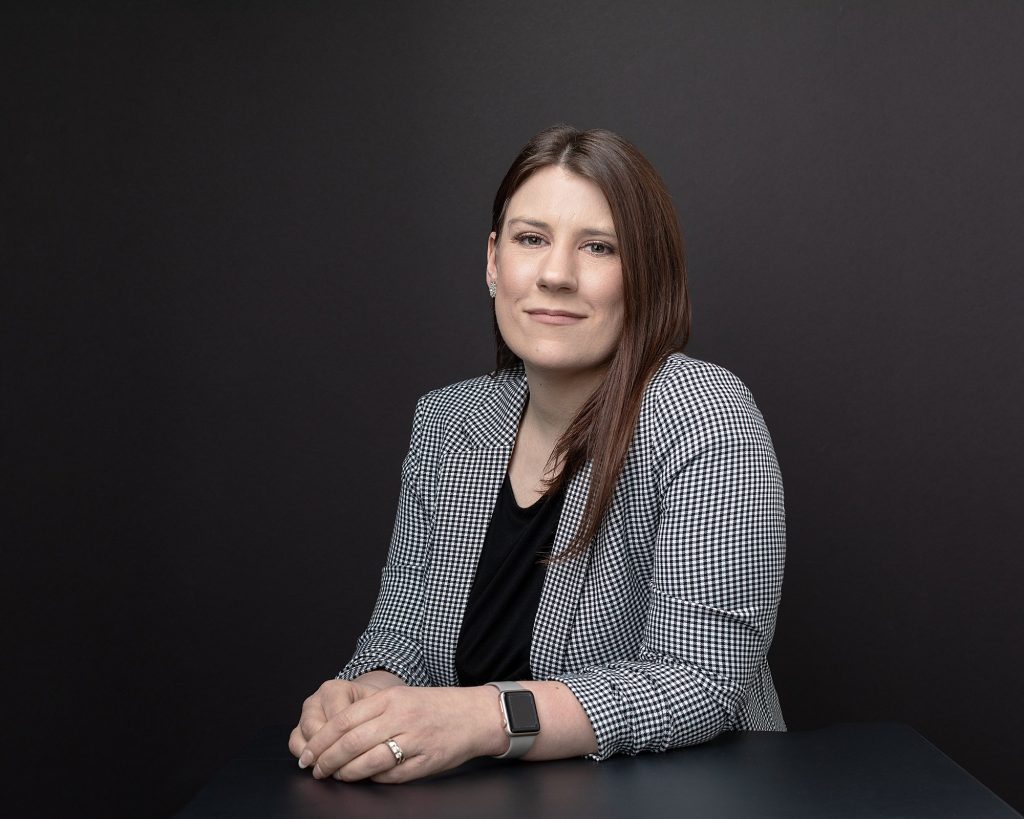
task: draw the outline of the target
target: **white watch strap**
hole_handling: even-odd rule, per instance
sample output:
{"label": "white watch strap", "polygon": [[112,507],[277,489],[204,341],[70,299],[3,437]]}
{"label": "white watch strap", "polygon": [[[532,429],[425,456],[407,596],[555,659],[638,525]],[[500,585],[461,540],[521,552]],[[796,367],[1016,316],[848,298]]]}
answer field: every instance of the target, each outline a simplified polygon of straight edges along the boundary
{"label": "white watch strap", "polygon": [[[522,757],[533,745],[536,735],[514,735],[508,733],[510,743],[508,748],[503,754],[493,757],[499,759]],[[527,690],[517,682],[511,681],[489,682],[488,685],[495,687],[499,692]],[[505,729],[509,732],[509,727],[506,721]]]}
{"label": "white watch strap", "polygon": [[527,753],[534,743],[535,735],[529,735],[527,736],[509,736],[510,743],[508,750],[504,753],[495,757],[496,759],[517,758],[521,757]]}

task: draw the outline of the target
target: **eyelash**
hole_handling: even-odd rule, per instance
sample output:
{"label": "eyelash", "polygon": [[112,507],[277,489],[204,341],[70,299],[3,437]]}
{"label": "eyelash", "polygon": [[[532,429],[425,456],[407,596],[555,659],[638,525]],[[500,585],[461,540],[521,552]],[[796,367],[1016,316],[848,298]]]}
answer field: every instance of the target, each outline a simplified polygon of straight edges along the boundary
{"label": "eyelash", "polygon": [[[513,238],[513,242],[528,247],[535,247],[540,246],[535,244],[527,244],[522,241],[526,239],[534,238],[542,240],[543,237],[530,233],[518,233]],[[598,256],[609,256],[615,253],[614,247],[607,242],[592,240],[584,244],[584,246],[597,245],[606,248],[606,252],[592,254]]]}

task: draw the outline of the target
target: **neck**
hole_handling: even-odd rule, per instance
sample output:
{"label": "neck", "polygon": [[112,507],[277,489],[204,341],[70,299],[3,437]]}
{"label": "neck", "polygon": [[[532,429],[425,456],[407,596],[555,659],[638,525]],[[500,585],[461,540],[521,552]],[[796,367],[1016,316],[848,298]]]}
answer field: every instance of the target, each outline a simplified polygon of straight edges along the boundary
{"label": "neck", "polygon": [[565,431],[579,410],[603,380],[607,371],[606,366],[591,370],[568,373],[538,369],[525,365],[529,389],[529,397],[523,421],[523,425],[529,425],[543,439],[553,444]]}

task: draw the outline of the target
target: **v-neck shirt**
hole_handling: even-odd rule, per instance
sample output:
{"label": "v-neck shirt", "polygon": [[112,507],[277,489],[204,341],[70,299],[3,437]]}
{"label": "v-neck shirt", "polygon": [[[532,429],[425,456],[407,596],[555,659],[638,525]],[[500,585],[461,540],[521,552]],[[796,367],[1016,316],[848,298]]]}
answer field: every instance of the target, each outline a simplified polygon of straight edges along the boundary
{"label": "v-neck shirt", "polygon": [[529,661],[534,622],[541,595],[546,567],[540,560],[550,555],[564,500],[564,491],[542,497],[528,507],[519,507],[506,472],[488,528],[464,615],[455,657],[455,667],[461,686],[481,685],[492,681],[533,679]]}

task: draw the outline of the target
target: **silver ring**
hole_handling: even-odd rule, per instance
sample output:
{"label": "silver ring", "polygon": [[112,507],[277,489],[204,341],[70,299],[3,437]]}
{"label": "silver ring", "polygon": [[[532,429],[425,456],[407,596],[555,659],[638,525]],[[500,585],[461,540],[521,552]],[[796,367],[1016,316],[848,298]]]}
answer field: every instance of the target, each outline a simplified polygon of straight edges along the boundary
{"label": "silver ring", "polygon": [[404,760],[405,756],[401,748],[394,739],[389,738],[383,742],[390,749],[394,756],[396,761],[396,766],[401,764]]}

